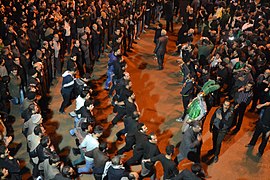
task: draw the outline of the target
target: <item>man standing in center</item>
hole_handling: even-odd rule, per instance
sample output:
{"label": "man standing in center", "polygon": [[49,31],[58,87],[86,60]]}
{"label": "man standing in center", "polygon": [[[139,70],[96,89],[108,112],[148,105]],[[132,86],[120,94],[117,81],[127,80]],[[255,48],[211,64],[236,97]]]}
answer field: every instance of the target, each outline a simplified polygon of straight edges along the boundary
{"label": "man standing in center", "polygon": [[154,52],[157,57],[157,59],[159,67],[158,69],[161,70],[163,69],[164,57],[166,52],[166,48],[168,40],[168,36],[165,35],[167,34],[166,30],[162,29],[164,30],[161,30],[161,35],[158,39],[158,41],[155,49]]}
{"label": "man standing in center", "polygon": [[233,109],[229,100],[230,99],[226,99],[223,104],[223,106],[218,108],[213,115],[211,119],[210,126],[210,132],[214,133],[213,134],[212,138],[213,144],[213,149],[209,151],[208,150],[208,154],[213,154],[215,155],[214,160],[215,164],[218,160],[218,156],[220,152],[221,144],[227,133],[231,125],[233,118]]}

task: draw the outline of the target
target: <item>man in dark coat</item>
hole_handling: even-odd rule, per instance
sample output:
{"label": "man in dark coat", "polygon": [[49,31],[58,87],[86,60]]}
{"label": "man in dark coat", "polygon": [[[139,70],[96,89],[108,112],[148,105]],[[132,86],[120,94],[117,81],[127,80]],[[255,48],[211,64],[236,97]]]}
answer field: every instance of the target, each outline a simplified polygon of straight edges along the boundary
{"label": "man in dark coat", "polygon": [[210,132],[214,133],[213,134],[212,141],[213,139],[213,149],[209,151],[208,150],[208,154],[213,154],[215,155],[214,160],[215,164],[218,160],[218,156],[220,152],[221,144],[227,133],[231,125],[233,118],[233,108],[230,107],[230,101],[227,99],[226,99],[222,107],[220,107],[216,110],[211,119],[210,126]]}
{"label": "man in dark coat", "polygon": [[164,56],[166,52],[166,47],[168,40],[168,36],[165,35],[167,34],[166,30],[162,30],[161,32],[161,36],[159,38],[155,49],[154,52],[156,54],[158,62],[159,68],[159,70],[162,70],[163,69],[164,57]]}
{"label": "man in dark coat", "polygon": [[260,119],[256,126],[255,131],[248,145],[246,145],[246,147],[253,148],[261,134],[262,134],[262,140],[260,146],[259,145],[257,156],[260,157],[263,155],[265,148],[269,139],[270,129],[270,123],[269,119],[270,109],[270,102],[265,102],[267,103],[257,105],[258,110],[259,109],[263,109],[260,111],[262,112],[261,115]]}
{"label": "man in dark coat", "polygon": [[164,11],[163,9],[164,13],[166,22],[166,31],[169,31],[169,27],[171,26],[172,33],[173,31],[173,2],[170,0],[165,0],[164,3]]}
{"label": "man in dark coat", "polygon": [[200,161],[200,149],[202,140],[202,136],[200,132],[201,131],[201,127],[199,122],[197,121],[193,121],[193,123],[189,125],[193,126],[190,128],[188,128],[188,130],[184,132],[180,147],[179,148],[179,152],[180,152],[177,156],[175,160],[175,162],[179,163],[180,162],[184,159],[187,158],[192,161],[196,163],[199,163]]}

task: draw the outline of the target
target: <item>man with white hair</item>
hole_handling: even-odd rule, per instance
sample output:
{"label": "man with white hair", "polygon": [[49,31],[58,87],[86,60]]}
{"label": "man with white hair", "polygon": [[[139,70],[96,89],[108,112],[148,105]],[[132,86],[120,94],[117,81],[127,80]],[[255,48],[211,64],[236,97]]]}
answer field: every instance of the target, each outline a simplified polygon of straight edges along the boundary
{"label": "man with white hair", "polygon": [[168,36],[167,35],[166,37],[167,31],[163,29],[161,32],[161,36],[158,39],[156,47],[154,51],[154,52],[157,57],[157,59],[159,67],[158,69],[161,70],[163,69],[164,57],[166,52],[166,48],[168,40]]}

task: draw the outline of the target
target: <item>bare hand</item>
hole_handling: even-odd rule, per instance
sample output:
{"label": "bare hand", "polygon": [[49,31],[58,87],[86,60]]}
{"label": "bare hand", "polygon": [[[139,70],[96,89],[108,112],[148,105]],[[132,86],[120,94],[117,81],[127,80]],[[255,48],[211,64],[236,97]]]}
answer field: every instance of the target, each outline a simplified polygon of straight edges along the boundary
{"label": "bare hand", "polygon": [[263,104],[259,104],[255,107],[258,109],[261,109],[263,106]]}
{"label": "bare hand", "polygon": [[217,118],[221,120],[222,118],[222,117],[221,113],[217,113],[216,115],[216,119]]}
{"label": "bare hand", "polygon": [[202,141],[202,137],[201,134],[198,134],[197,136],[197,140],[200,141]]}

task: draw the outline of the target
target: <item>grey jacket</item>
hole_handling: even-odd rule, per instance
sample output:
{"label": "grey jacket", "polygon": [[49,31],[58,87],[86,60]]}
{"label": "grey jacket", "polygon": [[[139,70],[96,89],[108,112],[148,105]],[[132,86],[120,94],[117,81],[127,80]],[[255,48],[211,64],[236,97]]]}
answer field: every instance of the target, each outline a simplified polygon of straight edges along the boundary
{"label": "grey jacket", "polygon": [[168,40],[168,36],[162,36],[160,37],[159,37],[156,47],[154,51],[155,54],[160,55],[164,55],[166,52],[166,47]]}

